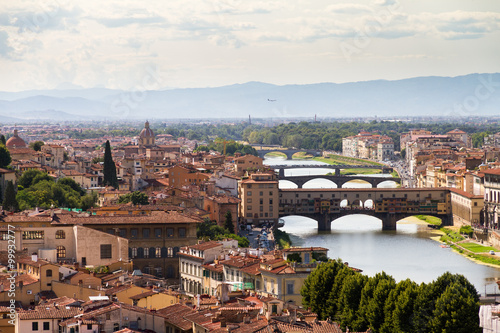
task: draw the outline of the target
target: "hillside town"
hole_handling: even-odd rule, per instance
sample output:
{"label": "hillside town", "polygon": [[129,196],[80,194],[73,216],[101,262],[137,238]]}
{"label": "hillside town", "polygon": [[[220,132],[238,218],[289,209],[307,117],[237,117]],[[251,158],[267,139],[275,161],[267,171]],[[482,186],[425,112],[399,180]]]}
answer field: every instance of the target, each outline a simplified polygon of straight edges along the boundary
{"label": "hillside town", "polygon": [[[280,191],[278,174],[263,163],[263,158],[249,154],[196,151],[199,141],[165,134],[156,135],[147,120],[139,135],[134,137],[111,136],[94,139],[74,139],[67,137],[47,140],[41,132],[50,133],[50,127],[16,126],[3,129],[3,133],[12,133],[5,144],[11,158],[9,165],[0,169],[1,202],[9,201],[9,186],[17,185],[16,192],[25,189],[20,183],[31,171],[33,179],[47,177],[55,181],[63,180],[90,197],[96,202],[86,208],[52,205],[28,207],[33,197],[25,196],[17,212],[4,204],[0,212],[0,265],[0,311],[4,317],[0,321],[1,332],[234,332],[349,332],[331,319],[324,320],[303,305],[301,291],[308,276],[321,264],[336,256],[323,247],[280,247],[273,233],[287,209],[287,194]],[[459,129],[437,135],[421,128],[401,134],[399,151],[390,137],[364,131],[342,139],[343,156],[364,159],[382,164],[397,171],[402,181],[400,189],[446,189],[450,192],[438,199],[429,197],[418,208],[410,195],[395,199],[374,200],[373,214],[409,214],[426,203],[429,215],[448,214],[451,225],[472,227],[481,241],[500,247],[499,219],[497,209],[500,198],[500,135],[487,136],[483,147],[473,149],[470,136]],[[342,213],[341,200],[311,197],[309,193],[303,206],[314,212]],[[229,234],[216,240],[199,237],[200,227],[208,223],[229,230]],[[116,187],[106,184],[106,140],[110,146],[115,167]],[[246,236],[249,242],[245,247],[239,242]],[[354,268],[346,265],[350,270],[360,272],[364,267]]]}

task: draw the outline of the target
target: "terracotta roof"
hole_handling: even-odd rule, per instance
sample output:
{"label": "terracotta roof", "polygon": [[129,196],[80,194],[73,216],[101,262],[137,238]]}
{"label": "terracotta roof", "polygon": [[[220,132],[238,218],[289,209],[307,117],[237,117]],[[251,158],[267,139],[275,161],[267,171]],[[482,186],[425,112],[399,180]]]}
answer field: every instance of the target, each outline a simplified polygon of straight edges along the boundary
{"label": "terracotta roof", "polygon": [[160,294],[156,291],[149,291],[147,292],[143,292],[133,296],[129,297],[129,298],[133,300],[137,300],[151,296],[156,294]]}
{"label": "terracotta roof", "polygon": [[213,241],[207,241],[209,242],[204,242],[199,244],[188,246],[188,248],[192,248],[193,249],[202,251],[213,248],[222,246],[222,243],[217,242]]}
{"label": "terracotta roof", "polygon": [[176,304],[159,310],[155,313],[161,316],[170,324],[174,325],[183,330],[188,330],[192,328],[192,323],[184,318],[185,315],[192,313],[195,313],[193,309],[187,306],[180,304]]}
{"label": "terracotta roof", "polygon": [[56,307],[38,308],[36,310],[22,311],[18,312],[19,319],[23,320],[46,319],[61,319],[72,318],[77,315],[83,313],[83,310],[77,307],[64,307],[54,306]]}

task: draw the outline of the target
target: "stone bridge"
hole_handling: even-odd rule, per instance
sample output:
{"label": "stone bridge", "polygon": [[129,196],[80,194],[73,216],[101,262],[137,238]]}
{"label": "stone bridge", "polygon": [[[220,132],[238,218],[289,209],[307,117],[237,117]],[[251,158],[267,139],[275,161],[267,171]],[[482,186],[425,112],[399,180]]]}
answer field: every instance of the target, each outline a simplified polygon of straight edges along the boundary
{"label": "stone bridge", "polygon": [[442,219],[444,225],[452,225],[451,202],[451,196],[448,188],[374,188],[370,189],[281,189],[279,196],[279,217],[294,215],[309,217],[317,221],[319,230],[331,230],[331,221],[346,215],[359,214],[369,215],[379,218],[382,222],[383,230],[396,230],[396,222],[407,217],[421,214],[435,216]]}
{"label": "stone bridge", "polygon": [[318,179],[324,179],[329,180],[336,184],[339,189],[346,183],[353,180],[361,180],[367,182],[371,184],[372,188],[376,188],[380,183],[387,181],[393,181],[397,183],[401,184],[401,179],[397,178],[365,176],[351,176],[329,175],[318,175],[296,176],[282,176],[280,175],[279,180],[286,180],[296,184],[298,188],[302,188],[304,184],[311,180]]}
{"label": "stone bridge", "polygon": [[340,177],[340,171],[343,169],[364,169],[368,168],[373,169],[382,169],[382,173],[386,174],[390,174],[393,170],[393,168],[383,165],[372,165],[368,164],[364,165],[333,165],[323,164],[321,165],[268,165],[268,167],[275,170],[279,168],[279,176],[284,178],[285,174],[285,170],[290,169],[305,169],[303,168],[312,169],[331,169],[335,170],[335,175]]}
{"label": "stone bridge", "polygon": [[[309,155],[315,156],[319,156],[323,155],[321,150],[307,149],[292,149],[284,148],[279,146],[275,146],[269,145],[270,146],[262,145],[253,145],[257,152],[259,157],[264,158],[265,155],[272,152],[277,152],[285,154],[287,158],[287,160],[291,160],[293,155],[300,152],[303,152]],[[266,149],[261,149],[263,148],[268,148]]]}

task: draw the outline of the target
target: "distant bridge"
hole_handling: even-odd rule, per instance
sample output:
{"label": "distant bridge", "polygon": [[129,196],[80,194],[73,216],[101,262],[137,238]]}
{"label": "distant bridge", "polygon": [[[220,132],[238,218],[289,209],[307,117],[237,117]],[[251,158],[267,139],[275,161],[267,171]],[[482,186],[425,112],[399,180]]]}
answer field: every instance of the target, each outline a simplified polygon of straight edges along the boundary
{"label": "distant bridge", "polygon": [[288,160],[291,160],[293,155],[301,152],[305,153],[309,155],[318,156],[322,156],[322,150],[306,149],[290,149],[279,146],[273,145],[252,145],[252,147],[256,149],[259,157],[264,158],[266,154],[273,152],[277,152],[285,154]]}
{"label": "distant bridge", "polygon": [[449,188],[402,188],[342,189],[280,189],[279,200],[279,217],[294,215],[305,216],[317,221],[319,230],[331,230],[331,222],[340,217],[355,214],[361,214],[373,216],[382,220],[382,230],[395,230],[397,221],[407,217],[421,214],[435,216],[442,219],[444,225],[452,225],[451,196]]}
{"label": "distant bridge", "polygon": [[387,181],[393,181],[397,183],[401,184],[401,179],[394,177],[384,177],[362,176],[353,176],[331,175],[317,175],[295,176],[281,176],[281,172],[278,180],[286,180],[296,184],[298,188],[302,188],[304,184],[311,180],[318,179],[326,179],[331,181],[336,184],[339,189],[346,183],[353,180],[361,180],[367,182],[371,184],[372,188],[376,188],[380,183]]}
{"label": "distant bridge", "polygon": [[373,169],[382,169],[382,173],[387,174],[391,173],[393,170],[393,168],[382,165],[373,165],[369,164],[359,165],[333,165],[326,164],[322,165],[266,165],[272,169],[279,169],[279,177],[285,177],[284,170],[289,169],[307,168],[310,169],[335,169],[335,176],[340,176],[340,169],[364,169],[368,168]]}

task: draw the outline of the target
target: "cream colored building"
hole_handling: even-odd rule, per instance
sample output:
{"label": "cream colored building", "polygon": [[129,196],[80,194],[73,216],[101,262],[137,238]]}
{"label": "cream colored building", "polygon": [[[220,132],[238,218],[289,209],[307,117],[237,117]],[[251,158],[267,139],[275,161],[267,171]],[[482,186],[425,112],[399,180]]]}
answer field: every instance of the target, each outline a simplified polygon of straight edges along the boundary
{"label": "cream colored building", "polygon": [[268,223],[274,224],[278,221],[279,205],[279,183],[274,173],[255,173],[250,175],[250,178],[239,181],[239,197],[241,200],[239,215],[242,223],[253,224],[258,225]]}

